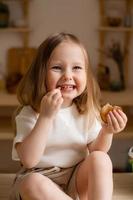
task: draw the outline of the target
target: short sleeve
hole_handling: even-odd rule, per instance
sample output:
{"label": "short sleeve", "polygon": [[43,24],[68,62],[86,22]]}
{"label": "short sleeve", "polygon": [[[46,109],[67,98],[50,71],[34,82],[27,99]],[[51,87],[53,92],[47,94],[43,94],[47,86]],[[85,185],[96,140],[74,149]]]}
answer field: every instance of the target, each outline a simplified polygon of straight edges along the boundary
{"label": "short sleeve", "polygon": [[101,127],[101,122],[97,119],[95,119],[93,123],[88,132],[87,144],[91,143],[92,141],[96,139],[100,131],[102,126]]}
{"label": "short sleeve", "polygon": [[19,160],[19,159],[15,146],[15,144],[23,141],[23,140],[30,132],[34,127],[36,122],[35,114],[31,113],[33,112],[27,113],[27,109],[29,109],[28,107],[25,111],[24,109],[18,116],[17,115],[15,120],[16,122],[16,135],[13,141],[12,155],[12,159],[15,160]]}

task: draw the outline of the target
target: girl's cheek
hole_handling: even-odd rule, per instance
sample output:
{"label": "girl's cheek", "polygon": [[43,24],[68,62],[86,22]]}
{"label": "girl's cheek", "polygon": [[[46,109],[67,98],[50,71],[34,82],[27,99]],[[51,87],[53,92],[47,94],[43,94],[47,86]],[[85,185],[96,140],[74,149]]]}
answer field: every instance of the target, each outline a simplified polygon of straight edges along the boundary
{"label": "girl's cheek", "polygon": [[56,87],[53,83],[50,87],[50,90],[52,90],[56,88]]}
{"label": "girl's cheek", "polygon": [[53,83],[49,83],[47,86],[47,88],[48,92],[54,89],[55,89],[55,87]]}

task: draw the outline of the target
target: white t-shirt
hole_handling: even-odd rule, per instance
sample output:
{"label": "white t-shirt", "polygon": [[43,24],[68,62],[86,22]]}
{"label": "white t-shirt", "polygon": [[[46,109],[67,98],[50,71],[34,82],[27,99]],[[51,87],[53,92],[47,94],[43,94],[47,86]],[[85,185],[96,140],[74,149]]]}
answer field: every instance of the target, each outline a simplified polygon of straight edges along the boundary
{"label": "white t-shirt", "polygon": [[[37,165],[36,167],[40,167],[47,168],[51,167],[56,166],[63,168],[65,168],[73,166],[80,162],[80,161],[84,159],[88,152],[87,149],[87,144],[93,141],[98,135],[101,128],[101,124],[100,123],[96,118],[93,123],[90,127],[89,130],[86,130],[85,125],[86,119],[85,115],[80,115],[77,110],[77,109],[74,103],[72,106],[62,109],[59,110],[54,121],[52,129],[49,133],[48,139],[47,142],[46,147],[40,161]],[[12,153],[12,159],[15,160],[20,160],[15,147],[15,143],[22,142],[24,138],[28,135],[35,125],[39,114],[37,115],[35,111],[29,106],[25,106],[21,111],[16,117],[16,136],[14,139]],[[32,153],[31,151],[31,155],[32,157]]]}

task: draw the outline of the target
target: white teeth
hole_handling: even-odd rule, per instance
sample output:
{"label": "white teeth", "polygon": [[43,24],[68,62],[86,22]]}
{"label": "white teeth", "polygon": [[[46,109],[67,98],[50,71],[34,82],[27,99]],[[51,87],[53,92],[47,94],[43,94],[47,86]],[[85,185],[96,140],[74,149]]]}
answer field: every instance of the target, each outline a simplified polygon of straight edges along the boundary
{"label": "white teeth", "polygon": [[64,89],[68,88],[72,88],[72,86],[63,86],[63,88],[66,88]]}
{"label": "white teeth", "polygon": [[73,86],[63,86],[61,87],[65,89],[69,88],[73,88]]}
{"label": "white teeth", "polygon": [[75,87],[72,85],[63,85],[65,86],[61,86],[62,91],[64,89],[73,89]]}

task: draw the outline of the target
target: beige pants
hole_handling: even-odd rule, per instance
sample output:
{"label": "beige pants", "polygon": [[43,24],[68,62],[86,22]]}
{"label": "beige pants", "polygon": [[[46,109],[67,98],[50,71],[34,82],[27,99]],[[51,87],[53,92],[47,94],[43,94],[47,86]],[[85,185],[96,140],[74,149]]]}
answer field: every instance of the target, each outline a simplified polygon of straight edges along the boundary
{"label": "beige pants", "polygon": [[73,199],[75,200],[79,200],[79,199],[76,188],[75,181],[75,177],[79,164],[74,167],[68,168],[62,169],[64,168],[55,167],[48,169],[35,168],[31,169],[26,169],[22,168],[16,175],[16,177],[14,181],[13,186],[12,186],[9,199],[12,200],[22,200],[20,195],[19,193],[18,186],[20,181],[26,176],[32,173],[39,173],[43,175],[48,177],[49,178],[62,190],[67,194]]}

